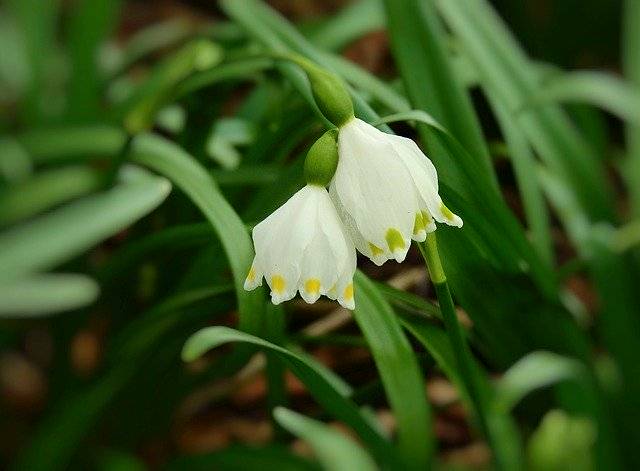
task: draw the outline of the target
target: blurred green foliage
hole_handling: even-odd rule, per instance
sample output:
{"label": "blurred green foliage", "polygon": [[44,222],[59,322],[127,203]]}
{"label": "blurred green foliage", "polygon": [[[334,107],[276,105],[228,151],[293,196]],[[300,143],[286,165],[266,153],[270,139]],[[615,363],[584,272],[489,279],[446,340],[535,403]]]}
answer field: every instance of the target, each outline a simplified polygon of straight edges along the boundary
{"label": "blurred green foliage", "polygon": [[[441,371],[455,387],[468,415],[473,436],[491,447],[491,469],[639,469],[640,371],[637,360],[640,341],[640,210],[640,55],[640,8],[637,0],[577,2],[456,0],[358,0],[310,21],[289,20],[261,0],[168,2],[171,14],[162,16],[151,3],[108,0],[9,0],[0,6],[0,400],[0,460],[9,469],[334,469],[451,469],[439,446],[433,417],[441,412],[426,400],[425,379]],[[385,278],[366,264],[356,278],[356,327],[346,333],[315,333],[302,329],[297,303],[268,307],[264,291],[245,292],[242,281],[253,256],[249,230],[302,185],[302,154],[324,129],[306,77],[296,66],[273,58],[293,52],[340,76],[348,85],[358,117],[416,139],[437,166],[444,198],[465,221],[464,230],[437,229],[440,251],[453,298],[471,322],[458,337],[451,335],[453,305],[435,304],[424,290],[401,290],[367,277]],[[256,362],[255,352],[264,350],[268,406],[260,411],[277,431],[262,445],[230,444],[212,452],[190,455],[176,449],[173,434],[180,421],[198,414],[186,406],[211,384],[234,384],[238,373]],[[376,374],[371,383],[354,385],[303,350],[306,344],[330,345],[334,342],[366,347]],[[23,361],[38,373],[47,401],[26,412],[15,406],[12,375]],[[393,63],[377,75],[344,58],[358,56],[350,46],[374,42],[378,30],[385,30]],[[286,369],[294,373],[318,405],[296,413],[285,380]],[[99,359],[83,370],[74,353],[86,333],[99,344]],[[290,450],[292,434],[310,443],[317,458],[301,458]],[[389,407],[395,419],[393,437],[385,431],[372,408]],[[169,444],[157,457],[139,453],[142,446],[162,436]],[[329,420],[342,421],[358,436],[358,445],[326,425]],[[226,406],[233,387],[209,398],[205,405]],[[44,361],[28,340],[36,333],[45,352]],[[179,8],[192,9],[205,18],[195,21]],[[134,12],[147,11],[149,19],[138,23]],[[204,353],[227,342],[235,347]],[[468,340],[473,350],[460,352]]]}

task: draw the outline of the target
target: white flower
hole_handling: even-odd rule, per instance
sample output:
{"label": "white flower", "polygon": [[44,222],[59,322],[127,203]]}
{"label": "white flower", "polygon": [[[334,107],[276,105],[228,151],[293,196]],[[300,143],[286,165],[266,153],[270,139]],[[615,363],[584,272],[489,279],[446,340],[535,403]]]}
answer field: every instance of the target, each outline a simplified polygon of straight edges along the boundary
{"label": "white flower", "polygon": [[463,221],[444,205],[438,193],[438,182],[436,168],[412,140],[402,137],[385,133],[355,117],[340,128],[338,138],[338,166],[330,187],[330,194],[358,250],[379,265],[392,258],[399,262],[403,261],[410,246],[410,240],[424,241],[427,233],[435,230],[435,221],[458,227],[462,227]]}
{"label": "white flower", "polygon": [[298,290],[306,302],[313,303],[322,295],[338,300],[341,305],[349,309],[354,309],[354,297],[352,280],[356,267],[356,252],[353,244],[341,222],[326,189],[322,186],[309,184],[293,195],[288,201],[253,229],[253,238],[256,254],[244,285],[245,289],[251,290],[261,285],[263,275],[271,289],[272,303],[277,304],[293,298]]}

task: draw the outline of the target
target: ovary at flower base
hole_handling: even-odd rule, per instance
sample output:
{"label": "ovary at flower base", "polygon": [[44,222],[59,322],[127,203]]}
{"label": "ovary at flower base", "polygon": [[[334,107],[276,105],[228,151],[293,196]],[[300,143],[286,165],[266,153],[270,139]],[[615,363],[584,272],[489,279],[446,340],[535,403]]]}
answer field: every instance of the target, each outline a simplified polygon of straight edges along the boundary
{"label": "ovary at flower base", "polygon": [[356,267],[356,251],[350,238],[343,226],[324,186],[315,184],[308,184],[292,196],[289,200],[253,229],[253,238],[256,255],[245,282],[244,289],[251,290],[261,285],[263,276],[271,290],[272,303],[277,304],[293,298],[298,291],[306,302],[313,303],[322,295],[335,299],[343,306],[349,309],[354,309],[353,277]]}
{"label": "ovary at flower base", "polygon": [[450,211],[444,204],[438,193],[438,179],[436,170],[432,163],[412,140],[383,132],[355,117],[340,127],[338,138],[338,165],[330,187],[330,195],[357,249],[379,266],[391,258],[399,262],[405,259],[411,240],[424,241],[427,233],[437,229],[434,221],[462,228],[462,219]]}

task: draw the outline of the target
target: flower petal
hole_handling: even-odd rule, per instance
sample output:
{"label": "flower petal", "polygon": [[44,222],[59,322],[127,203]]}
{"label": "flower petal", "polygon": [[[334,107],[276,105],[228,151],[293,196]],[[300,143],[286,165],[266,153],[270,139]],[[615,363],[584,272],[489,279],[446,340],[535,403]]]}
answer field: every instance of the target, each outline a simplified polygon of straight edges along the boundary
{"label": "flower petal", "polygon": [[262,281],[263,275],[262,271],[259,266],[256,262],[256,258],[254,256],[254,260],[250,268],[244,283],[244,290],[250,291],[262,285]]}
{"label": "flower petal", "polygon": [[[398,158],[391,142],[387,139],[387,135],[357,118],[341,128],[338,140],[338,147],[340,158],[330,191],[337,206],[342,206],[350,218],[348,225],[360,234],[354,241],[361,252],[380,265],[389,258],[404,259],[408,250],[414,224],[414,215],[419,209],[411,177],[404,163]],[[387,236],[390,231],[401,236],[391,248]]]}
{"label": "flower petal", "polygon": [[462,227],[462,219],[450,211],[443,203],[438,193],[438,177],[435,167],[428,157],[424,154],[413,140],[404,137],[393,135],[388,135],[396,151],[406,166],[411,176],[421,203],[420,205],[422,210],[428,210],[429,214],[438,222],[458,227]]}

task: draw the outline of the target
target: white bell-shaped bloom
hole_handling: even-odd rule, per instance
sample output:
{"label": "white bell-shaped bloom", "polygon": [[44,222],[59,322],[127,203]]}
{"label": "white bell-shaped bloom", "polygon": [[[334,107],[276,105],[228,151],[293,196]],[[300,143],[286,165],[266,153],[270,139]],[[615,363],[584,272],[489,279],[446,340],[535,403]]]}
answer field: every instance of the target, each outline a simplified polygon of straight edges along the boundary
{"label": "white bell-shaped bloom", "polygon": [[322,295],[335,299],[343,306],[349,309],[354,309],[353,277],[356,267],[356,253],[354,245],[342,224],[326,189],[322,186],[309,184],[297,192],[284,204],[253,229],[253,238],[256,254],[244,285],[245,289],[251,290],[261,285],[263,276],[271,290],[272,303],[277,304],[293,298],[298,290],[305,302],[313,303]]}
{"label": "white bell-shaped bloom", "polygon": [[432,163],[411,139],[385,133],[357,118],[353,118],[340,128],[338,138],[339,159],[336,172],[330,186],[330,195],[347,228],[357,249],[378,265],[392,258],[399,262],[403,261],[409,248],[411,239],[424,242],[427,233],[436,230],[435,221],[458,227],[462,227],[463,221],[445,206],[438,193],[438,180],[436,170]]}

